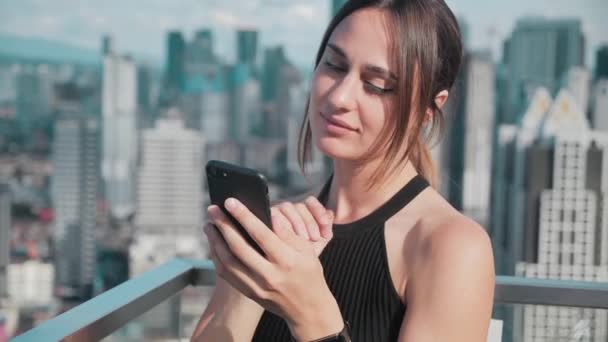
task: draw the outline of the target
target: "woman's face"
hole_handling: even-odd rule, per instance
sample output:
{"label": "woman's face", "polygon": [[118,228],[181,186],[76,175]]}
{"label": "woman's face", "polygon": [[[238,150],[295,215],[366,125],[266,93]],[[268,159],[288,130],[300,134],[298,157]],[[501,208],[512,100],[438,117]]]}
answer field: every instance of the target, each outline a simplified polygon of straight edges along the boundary
{"label": "woman's face", "polygon": [[322,58],[313,75],[309,111],[309,116],[313,141],[322,152],[335,159],[357,160],[366,153],[382,133],[387,134],[385,124],[388,120],[396,85],[396,75],[389,62],[389,40],[384,26],[385,15],[382,10],[369,8],[356,11],[341,22],[334,30],[323,53]]}

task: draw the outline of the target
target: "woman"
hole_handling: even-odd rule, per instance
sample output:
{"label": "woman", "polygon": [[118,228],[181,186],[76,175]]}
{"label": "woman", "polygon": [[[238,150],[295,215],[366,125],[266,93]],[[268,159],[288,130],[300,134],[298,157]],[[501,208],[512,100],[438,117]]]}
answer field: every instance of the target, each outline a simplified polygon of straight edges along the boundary
{"label": "woman", "polygon": [[462,48],[457,22],[443,0],[349,0],[330,24],[319,48],[300,144],[301,163],[310,155],[311,142],[333,160],[334,173],[321,192],[301,202],[284,202],[273,207],[273,231],[260,222],[238,201],[229,199],[224,205],[266,252],[265,258],[250,247],[216,205],[207,209],[210,221],[205,227],[211,248],[211,255],[219,276],[215,291],[193,334],[193,340],[210,341],[347,341],[390,341],[413,342],[438,341],[485,341],[493,303],[494,275],[492,251],[488,236],[482,228],[450,206],[426,181],[434,182],[434,172],[425,137],[442,119],[441,108],[446,101],[461,62]]}

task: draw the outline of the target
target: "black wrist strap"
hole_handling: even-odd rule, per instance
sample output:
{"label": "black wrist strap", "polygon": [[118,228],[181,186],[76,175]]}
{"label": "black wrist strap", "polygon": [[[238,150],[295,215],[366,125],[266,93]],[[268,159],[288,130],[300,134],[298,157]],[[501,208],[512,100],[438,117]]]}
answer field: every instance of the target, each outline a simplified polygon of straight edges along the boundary
{"label": "black wrist strap", "polygon": [[[343,329],[339,333],[330,335],[322,338],[311,341],[309,342],[352,342],[352,340],[350,334],[350,326],[347,321],[344,321],[344,325]],[[292,336],[292,341],[296,341],[294,340]]]}

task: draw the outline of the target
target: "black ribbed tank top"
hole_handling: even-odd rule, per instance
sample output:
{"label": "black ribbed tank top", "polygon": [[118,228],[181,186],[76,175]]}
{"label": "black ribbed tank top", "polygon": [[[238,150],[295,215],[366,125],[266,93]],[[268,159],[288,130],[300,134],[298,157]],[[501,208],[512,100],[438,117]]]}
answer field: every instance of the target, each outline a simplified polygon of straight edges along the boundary
{"label": "black ribbed tank top", "polygon": [[[334,224],[333,228],[334,236],[320,256],[326,281],[339,306],[344,319],[348,321],[351,328],[351,334],[353,342],[384,341],[396,341],[406,308],[394,286],[389,271],[384,232],[385,222],[410,202],[429,185],[422,176],[416,176],[386,202],[367,216],[347,224]],[[265,310],[252,339],[256,342],[281,341],[290,341],[290,332],[283,319]],[[318,196],[320,202],[325,205],[331,182],[331,177]]]}

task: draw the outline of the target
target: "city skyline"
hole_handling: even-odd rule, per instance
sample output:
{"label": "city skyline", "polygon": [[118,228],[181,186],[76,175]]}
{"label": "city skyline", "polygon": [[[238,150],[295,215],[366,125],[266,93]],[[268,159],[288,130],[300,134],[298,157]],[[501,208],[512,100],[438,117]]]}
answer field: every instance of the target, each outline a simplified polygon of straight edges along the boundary
{"label": "city skyline", "polygon": [[[142,56],[154,64],[164,64],[165,46],[165,36],[168,31],[181,30],[189,40],[201,27],[211,29],[216,37],[216,51],[221,58],[229,62],[236,60],[236,30],[240,28],[254,28],[260,31],[260,47],[285,45],[288,57],[301,67],[310,67],[324,30],[329,20],[331,5],[327,0],[261,0],[242,2],[237,0],[221,1],[208,0],[204,1],[185,0],[180,2],[156,1],[142,9],[139,3],[115,3],[93,4],[70,0],[53,1],[52,6],[33,0],[27,0],[12,4],[0,4],[0,33],[55,40],[98,51],[99,41],[104,34],[113,34],[117,39],[117,50]],[[590,0],[574,3],[565,0],[553,1],[546,0],[484,3],[480,5],[472,0],[446,1],[458,16],[464,18],[470,29],[470,47],[475,50],[491,49],[494,61],[500,59],[502,42],[510,35],[518,20],[524,17],[569,18],[581,19],[582,30],[586,37],[585,64],[589,69],[595,67],[595,51],[603,44],[608,44],[608,37],[604,34],[608,29],[604,17],[608,10],[608,2],[600,0]]]}
{"label": "city skyline", "polygon": [[[7,246],[0,255],[0,342],[5,326],[9,336],[17,335],[71,307],[175,258],[208,259],[209,246],[200,228],[207,219],[204,208],[210,203],[204,164],[214,158],[257,170],[267,178],[270,200],[291,198],[326,182],[332,171],[332,159],[313,146],[304,176],[299,163],[300,129],[312,89],[309,80],[317,47],[331,14],[346,0],[187,0],[92,4],[74,0],[58,0],[51,6],[40,0],[26,0],[10,5],[0,1],[0,246]],[[605,281],[608,262],[608,118],[608,24],[599,21],[608,10],[607,0],[580,0],[577,6],[563,0],[518,0],[510,3],[446,0],[460,21],[465,48],[461,66],[442,114],[445,124],[442,134],[428,141],[440,182],[435,188],[457,210],[484,226],[492,242],[496,274],[524,278]],[[543,304],[538,311],[522,305],[518,309],[496,304],[492,317],[500,320],[503,341],[544,342],[556,334],[583,333],[603,341],[608,329],[605,312],[595,316],[568,308],[547,315]],[[189,295],[187,290],[133,322],[117,335],[134,339],[188,335],[199,319],[202,305],[185,310],[180,306],[187,302],[203,303],[210,294]],[[568,318],[568,323],[542,325],[547,321]]]}

